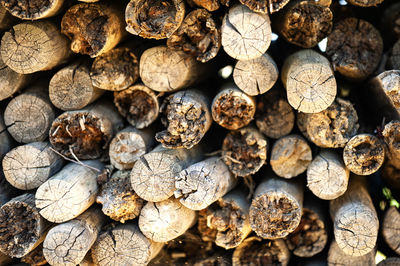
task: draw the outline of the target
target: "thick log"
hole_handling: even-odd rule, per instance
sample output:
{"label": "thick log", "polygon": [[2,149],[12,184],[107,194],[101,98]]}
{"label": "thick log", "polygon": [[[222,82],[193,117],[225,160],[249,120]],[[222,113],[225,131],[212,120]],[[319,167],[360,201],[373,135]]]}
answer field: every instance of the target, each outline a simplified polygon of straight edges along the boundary
{"label": "thick log", "polygon": [[117,226],[100,234],[92,248],[92,257],[95,264],[100,266],[113,265],[133,265],[144,266],[148,264],[152,258],[154,258],[161,250],[164,244],[155,242],[145,237],[140,231],[136,224],[118,224]]}
{"label": "thick log", "polygon": [[388,246],[394,251],[398,254],[400,255],[400,214],[397,208],[393,206],[386,210],[383,220],[382,225],[382,234],[385,241]]}
{"label": "thick log", "polygon": [[270,45],[272,32],[271,29],[270,20],[268,14],[257,13],[252,11],[247,7],[243,5],[236,5],[231,7],[224,17],[221,28],[221,40],[223,48],[228,55],[239,60],[251,60],[262,56],[266,52]]}
{"label": "thick log", "polygon": [[335,240],[333,240],[330,246],[328,253],[327,262],[329,266],[343,265],[348,266],[364,266],[368,265],[371,266],[376,265],[375,262],[375,256],[376,250],[374,249],[364,255],[360,256],[352,256],[345,253],[342,250],[338,245]]}
{"label": "thick log", "polygon": [[[0,55],[0,101],[8,98],[12,96],[17,92],[26,86],[31,81],[32,77],[33,76],[18,73],[14,71],[5,64]],[[1,11],[1,4],[0,6],[0,13]]]}
{"label": "thick log", "polygon": [[60,156],[51,150],[50,142],[35,142],[24,145],[18,146],[6,154],[2,162],[3,172],[8,182],[15,187],[22,190],[29,190],[37,188],[62,168],[64,162]]}
{"label": "thick log", "polygon": [[65,62],[70,56],[69,42],[67,38],[61,34],[56,25],[49,21],[41,20],[42,21],[28,22],[24,22],[16,25],[4,34],[1,40],[1,46],[0,51],[3,62],[10,68],[17,73],[26,74],[32,73],[40,71],[49,70]]}
{"label": "thick log", "polygon": [[261,133],[265,135],[270,138],[278,139],[287,135],[291,132],[294,126],[295,120],[295,116],[294,112],[292,108],[284,97],[279,92],[274,90],[264,94],[258,99],[255,117],[255,121],[257,126]]}
{"label": "thick log", "polygon": [[86,254],[94,243],[105,220],[100,210],[96,208],[91,208],[76,218],[70,221],[57,225],[50,229],[43,243],[43,254],[50,265],[55,266],[73,266],[79,264],[84,258]]}
{"label": "thick log", "polygon": [[328,37],[326,52],[330,58],[333,65],[338,72],[345,77],[354,80],[362,80],[368,77],[375,69],[378,65],[382,56],[383,46],[383,42],[379,31],[371,24],[367,21],[352,17],[350,17],[339,21],[335,24],[332,32]]}
{"label": "thick log", "polygon": [[283,238],[295,230],[300,223],[303,205],[303,187],[300,182],[292,180],[286,180],[270,174],[267,178],[260,183],[256,189],[251,205],[249,214],[250,216],[250,225],[254,232],[259,236],[266,239],[272,239]]}
{"label": "thick log", "polygon": [[276,12],[284,7],[291,0],[266,0],[262,1],[258,0],[240,0],[240,2],[248,7],[252,10],[256,12],[263,13],[272,13]]}
{"label": "thick log", "polygon": [[278,78],[279,71],[277,66],[273,58],[266,53],[261,56],[257,58],[250,60],[246,60],[238,61],[235,65],[233,72],[233,78],[235,83],[242,91],[251,96],[263,94],[270,90],[276,82]]}
{"label": "thick log", "polygon": [[43,141],[47,138],[51,124],[55,117],[55,109],[52,105],[49,99],[46,88],[43,84],[38,84],[16,97],[8,103],[4,113],[4,120],[8,131],[17,142],[24,143]]}
{"label": "thick log", "polygon": [[400,258],[398,257],[389,257],[382,261],[377,264],[379,266],[399,266],[400,264]]}
{"label": "thick log", "polygon": [[175,149],[182,148],[189,149],[199,143],[211,126],[212,122],[209,101],[203,93],[199,91],[191,89],[177,92],[166,98],[161,108],[162,116],[162,122],[166,128],[166,129],[156,134],[155,139],[165,147]]}
{"label": "thick log", "polygon": [[124,90],[116,92],[114,92],[114,103],[118,110],[121,115],[133,126],[139,129],[147,127],[155,121],[158,117],[160,109],[159,102],[159,98],[154,91],[142,84],[136,84]]}
{"label": "thick log", "polygon": [[64,4],[64,0],[54,0],[42,1],[38,0],[34,1],[23,1],[23,2],[15,0],[1,0],[0,2],[4,8],[8,10],[12,15],[21,19],[28,20],[35,20],[42,19],[54,16],[58,14],[61,10]]}
{"label": "thick log", "polygon": [[307,186],[313,194],[321,199],[326,200],[332,200],[344,194],[347,189],[349,177],[350,173],[343,162],[342,158],[335,152],[330,150],[322,150],[313,160],[308,167],[307,172]]}
{"label": "thick log", "polygon": [[114,48],[121,40],[125,34],[124,27],[124,21],[121,9],[114,6],[109,3],[102,4],[94,3],[80,3],[69,8],[62,18],[61,25],[61,32],[67,36],[72,42],[70,48],[74,53],[78,53],[88,55],[93,58]]}
{"label": "thick log", "polygon": [[105,184],[103,184],[96,198],[96,202],[102,205],[102,210],[104,214],[108,216],[112,219],[119,222],[124,223],[125,221],[133,219],[139,216],[141,210],[144,204],[144,200],[137,195],[132,189],[130,185],[130,171],[116,171],[111,177]]}
{"label": "thick log", "polygon": [[258,130],[253,127],[246,127],[238,130],[229,132],[224,139],[222,146],[222,157],[224,162],[232,173],[236,176],[244,177],[258,172],[262,166],[266,163],[268,146],[267,140]]}
{"label": "thick log", "polygon": [[197,6],[204,8],[210,12],[218,10],[221,7],[219,6],[224,6],[228,7],[230,2],[230,0],[192,0],[187,2],[190,3],[190,2]]}
{"label": "thick log", "polygon": [[35,198],[34,194],[27,193],[12,199],[0,207],[0,251],[9,256],[12,257],[20,258],[26,255],[37,247],[44,239],[50,224],[40,215],[37,207],[35,207]]}
{"label": "thick log", "polygon": [[347,0],[348,3],[354,5],[364,7],[371,7],[376,6],[384,1],[385,0]]}
{"label": "thick log", "polygon": [[125,15],[126,24],[127,24],[126,30],[130,33],[144,38],[159,39],[164,39],[169,37],[179,28],[183,21],[185,16],[185,8],[184,1],[174,0],[152,1],[154,0],[140,0],[136,1],[130,1],[126,8]]}
{"label": "thick log", "polygon": [[212,17],[211,14],[204,9],[196,9],[188,14],[185,18],[181,26],[171,35],[167,41],[167,46],[177,50],[181,50],[190,55],[194,56],[200,62],[204,63],[215,57],[220,49],[221,45],[221,34],[219,28]]}
{"label": "thick log", "polygon": [[193,210],[200,210],[209,206],[227,193],[235,187],[237,181],[233,174],[229,170],[220,157],[211,157],[207,159],[193,164],[180,172],[175,178],[175,189],[174,194],[176,198],[179,198],[180,203],[186,207]]}
{"label": "thick log", "polygon": [[281,78],[286,90],[289,104],[295,109],[301,112],[308,113],[315,113],[323,111],[331,105],[335,98],[337,91],[336,81],[334,75],[331,65],[328,59],[313,50],[307,49],[296,52],[288,57],[287,56],[281,71]]}
{"label": "thick log", "polygon": [[150,152],[142,156],[134,165],[131,172],[131,187],[140,197],[147,201],[156,202],[168,199],[170,197],[174,194],[175,188],[175,177],[184,169],[188,167],[202,158],[202,149],[198,145],[191,149],[168,149],[159,145]]}
{"label": "thick log", "polygon": [[91,78],[89,75],[90,67],[90,62],[86,61],[80,60],[59,70],[50,80],[49,89],[49,97],[54,106],[65,111],[82,109],[100,97],[104,92],[104,91],[93,86]]}
{"label": "thick log", "polygon": [[277,140],[274,144],[271,151],[271,157],[270,162],[272,169],[278,176],[286,178],[292,178],[297,176],[306,171],[308,167],[312,160],[312,153],[311,149],[306,140],[304,140],[301,136],[297,135],[288,135]]}
{"label": "thick log", "polygon": [[378,217],[370,196],[367,190],[364,177],[356,176],[352,176],[349,183],[347,191],[340,197],[331,201],[330,202],[330,214],[334,224],[334,231],[335,239],[340,249],[346,254],[352,256],[362,256],[372,251],[375,247],[378,233],[379,225]]}
{"label": "thick log", "polygon": [[[21,262],[28,264],[31,266],[38,266],[45,265],[48,263],[45,258],[43,252],[43,242],[32,251],[23,257],[21,258]],[[1,262],[0,264],[1,266]]]}
{"label": "thick log", "polygon": [[[77,217],[91,206],[95,201],[96,195],[98,191],[98,187],[96,178],[98,173],[102,170],[103,166],[99,161],[91,160],[93,161],[83,161],[83,165],[72,163],[67,164],[63,169],[44,183],[37,189],[35,202],[41,216],[43,216],[46,220],[57,223],[61,223]],[[93,170],[98,168],[99,172]]]}
{"label": "thick log", "polygon": [[10,28],[19,21],[17,18],[9,13],[6,8],[2,7],[4,6],[0,4],[0,31],[8,30]]}
{"label": "thick log", "polygon": [[186,232],[189,228],[195,224],[197,216],[196,212],[182,205],[178,199],[171,198],[160,202],[148,202],[142,209],[138,221],[141,232],[148,238],[156,242],[166,242],[176,238]]}
{"label": "thick log", "polygon": [[382,134],[387,145],[388,151],[387,155],[390,163],[391,164],[397,168],[400,169],[400,148],[398,144],[398,141],[400,137],[400,121],[392,121],[385,125]]}
{"label": "thick log", "polygon": [[291,255],[285,243],[282,239],[270,240],[263,240],[258,237],[250,237],[243,241],[243,243],[234,250],[232,257],[232,266],[259,265],[280,265],[284,266],[288,265],[289,260]]}
{"label": "thick log", "polygon": [[114,107],[111,102],[105,100],[98,101],[82,110],[65,112],[56,118],[52,124],[49,133],[49,140],[55,150],[61,154],[68,157],[76,157],[80,159],[95,159],[100,157],[107,148],[114,134],[123,128],[123,121]]}

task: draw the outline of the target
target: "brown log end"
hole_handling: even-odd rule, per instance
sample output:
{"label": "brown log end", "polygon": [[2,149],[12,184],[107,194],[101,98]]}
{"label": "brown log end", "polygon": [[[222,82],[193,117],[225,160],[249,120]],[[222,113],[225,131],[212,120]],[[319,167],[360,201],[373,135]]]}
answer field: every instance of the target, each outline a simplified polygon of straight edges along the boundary
{"label": "brown log end", "polygon": [[32,0],[23,2],[15,0],[2,0],[0,2],[12,15],[25,20],[33,20],[46,18],[57,14],[60,10],[63,4],[63,0]]}
{"label": "brown log end", "polygon": [[32,266],[38,266],[45,265],[48,263],[45,258],[43,252],[43,244],[40,244],[39,246],[29,253],[23,257],[21,258],[21,262],[28,264]]}
{"label": "brown log end", "polygon": [[371,7],[376,6],[384,1],[385,0],[347,0],[347,2],[353,5],[364,7]]}
{"label": "brown log end", "polygon": [[220,8],[221,5],[228,6],[229,6],[229,4],[230,0],[192,0],[191,2],[196,5],[200,7],[204,8],[210,12],[215,11]]}
{"label": "brown log end", "polygon": [[385,125],[384,129],[382,133],[383,136],[388,148],[389,153],[388,156],[390,163],[394,166],[400,169],[400,147],[399,143],[400,139],[400,121],[394,120]]}

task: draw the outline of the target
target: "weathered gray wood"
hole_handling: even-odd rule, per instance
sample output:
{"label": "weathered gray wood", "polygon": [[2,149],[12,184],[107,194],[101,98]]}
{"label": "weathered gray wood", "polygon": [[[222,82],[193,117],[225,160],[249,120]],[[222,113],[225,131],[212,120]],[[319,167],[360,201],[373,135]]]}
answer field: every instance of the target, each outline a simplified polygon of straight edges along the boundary
{"label": "weathered gray wood", "polygon": [[0,115],[0,159],[2,159],[6,153],[10,151],[13,148],[14,144],[13,138],[11,136],[8,132],[2,115]]}
{"label": "weathered gray wood", "polygon": [[375,262],[375,256],[376,250],[374,249],[364,255],[360,256],[352,256],[345,253],[343,251],[338,245],[335,240],[333,240],[330,246],[327,259],[327,262],[329,266],[343,265],[344,266],[372,266],[376,265]]}
{"label": "weathered gray wood", "polygon": [[0,2],[4,8],[6,8],[12,15],[25,20],[35,20],[42,19],[50,17],[57,15],[62,8],[65,0],[59,0],[37,1],[23,1],[25,2],[10,0],[1,0]]}
{"label": "weathered gray wood", "polygon": [[386,210],[382,224],[382,234],[385,241],[390,248],[398,254],[400,255],[400,214],[397,208],[393,206],[392,206],[387,210]]}
{"label": "weathered gray wood", "polygon": [[[32,76],[30,75],[21,74],[14,71],[5,64],[0,55],[0,100],[3,100],[10,97],[23,88],[27,85],[32,78]],[[0,4],[0,15],[2,6]]]}
{"label": "weathered gray wood", "polygon": [[399,266],[400,264],[400,258],[398,257],[390,257],[385,259],[376,265],[380,266]]}
{"label": "weathered gray wood", "polygon": [[47,262],[43,254],[43,242],[32,251],[23,257],[21,258],[21,262],[28,264],[32,266],[37,266],[46,265],[47,263]]}

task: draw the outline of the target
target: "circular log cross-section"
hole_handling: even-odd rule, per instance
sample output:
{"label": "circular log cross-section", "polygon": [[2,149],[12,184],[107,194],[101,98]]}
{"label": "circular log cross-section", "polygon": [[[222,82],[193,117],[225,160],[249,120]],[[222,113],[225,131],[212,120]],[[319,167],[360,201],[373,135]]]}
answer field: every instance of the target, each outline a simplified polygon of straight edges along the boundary
{"label": "circular log cross-section", "polygon": [[210,60],[216,56],[221,46],[221,36],[217,25],[213,19],[210,13],[203,9],[196,9],[187,15],[179,28],[167,41],[168,47],[184,51],[184,52],[193,56],[200,62],[204,63]]}
{"label": "circular log cross-section", "polygon": [[67,38],[61,34],[57,26],[49,21],[35,21],[33,22],[24,22],[16,25],[4,34],[1,40],[1,46],[0,50],[2,59],[6,65],[16,72],[23,74],[27,74],[51,69],[60,64],[65,62],[70,55],[69,43]]}
{"label": "circular log cross-section", "polygon": [[201,7],[211,12],[214,11],[218,10],[220,7],[221,6],[229,6],[229,4],[230,0],[191,0],[191,2],[197,6]]}
{"label": "circular log cross-section", "polygon": [[400,255],[400,214],[397,208],[393,206],[391,206],[385,213],[382,225],[382,234],[385,241],[390,248],[398,254]]}
{"label": "circular log cross-section", "polygon": [[0,2],[12,15],[25,20],[35,20],[47,18],[56,15],[60,11],[63,6],[64,0],[46,0],[48,1],[38,0],[21,1],[15,0],[1,0]]}
{"label": "circular log cross-section", "polygon": [[394,120],[396,121],[392,121],[385,125],[384,129],[382,133],[383,136],[388,148],[388,157],[390,164],[399,169],[400,169],[400,147],[399,143],[400,139],[400,121]]}
{"label": "circular log cross-section", "polygon": [[364,7],[371,7],[376,6],[384,1],[385,0],[347,0],[348,3],[354,5]]}
{"label": "circular log cross-section", "polygon": [[270,45],[271,41],[271,34],[272,34],[269,16],[266,14],[257,13],[252,11],[247,7],[243,5],[236,5],[231,7],[224,17],[221,28],[221,40],[223,48],[228,55],[239,60],[251,60],[262,56],[266,52]]}
{"label": "circular log cross-section", "polygon": [[281,71],[281,78],[286,90],[289,104],[295,109],[301,112],[308,113],[315,113],[323,111],[331,105],[335,98],[337,93],[337,85],[331,65],[327,58],[311,49],[303,49],[287,57]]}
{"label": "circular log cross-section", "polygon": [[[1,101],[12,96],[22,88],[28,85],[29,81],[31,81],[31,76],[29,75],[21,74],[14,71],[5,64],[0,55],[0,101]],[[1,4],[0,7],[1,9]]]}
{"label": "circular log cross-section", "polygon": [[375,256],[376,252],[375,248],[368,253],[364,255],[360,256],[352,256],[345,253],[342,250],[338,245],[335,240],[333,240],[328,251],[327,262],[329,266],[342,265],[361,266],[372,265],[376,265],[375,260]]}
{"label": "circular log cross-section", "polygon": [[380,62],[383,50],[383,41],[379,32],[373,25],[366,21],[356,18],[350,17],[342,20],[335,24],[333,31],[328,37],[326,52],[335,68],[341,74],[349,79],[360,80],[367,78],[373,72]]}

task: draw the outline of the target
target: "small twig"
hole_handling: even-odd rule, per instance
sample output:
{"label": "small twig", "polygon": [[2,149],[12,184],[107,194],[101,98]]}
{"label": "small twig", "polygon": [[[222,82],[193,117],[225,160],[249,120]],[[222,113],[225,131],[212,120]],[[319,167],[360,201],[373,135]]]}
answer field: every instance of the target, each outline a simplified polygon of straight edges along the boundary
{"label": "small twig", "polygon": [[83,163],[77,159],[73,152],[70,150],[72,155],[74,156],[75,160],[72,159],[62,154],[51,147],[50,148],[51,150],[62,157],[62,158],[66,160],[80,165],[88,168],[95,171],[100,173],[101,172],[100,170],[96,168]]}

